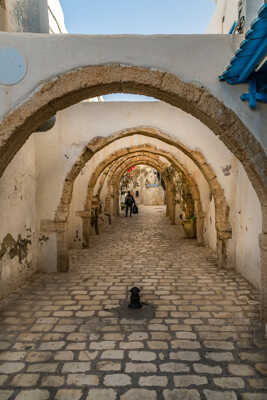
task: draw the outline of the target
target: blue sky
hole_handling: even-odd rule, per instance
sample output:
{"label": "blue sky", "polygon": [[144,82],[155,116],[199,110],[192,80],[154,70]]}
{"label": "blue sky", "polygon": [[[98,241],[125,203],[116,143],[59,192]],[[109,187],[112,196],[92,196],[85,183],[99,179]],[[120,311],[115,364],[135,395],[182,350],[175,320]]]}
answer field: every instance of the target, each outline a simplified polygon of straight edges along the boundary
{"label": "blue sky", "polygon": [[[108,0],[60,0],[61,5],[65,16],[65,24],[69,33],[88,34],[199,34],[204,33],[215,8],[215,2],[212,0]],[[105,96],[105,100],[145,100],[144,96],[124,95],[116,95]]]}

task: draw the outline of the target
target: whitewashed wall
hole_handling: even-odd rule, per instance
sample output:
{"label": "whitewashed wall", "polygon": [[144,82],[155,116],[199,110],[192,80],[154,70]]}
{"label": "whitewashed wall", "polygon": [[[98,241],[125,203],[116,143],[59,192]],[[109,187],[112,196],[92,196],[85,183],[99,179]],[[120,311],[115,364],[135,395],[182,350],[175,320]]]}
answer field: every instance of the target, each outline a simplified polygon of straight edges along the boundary
{"label": "whitewashed wall", "polygon": [[19,285],[37,269],[38,233],[36,223],[36,207],[35,203],[36,189],[35,157],[34,140],[32,136],[26,143],[11,162],[0,180],[0,284],[0,298]]}

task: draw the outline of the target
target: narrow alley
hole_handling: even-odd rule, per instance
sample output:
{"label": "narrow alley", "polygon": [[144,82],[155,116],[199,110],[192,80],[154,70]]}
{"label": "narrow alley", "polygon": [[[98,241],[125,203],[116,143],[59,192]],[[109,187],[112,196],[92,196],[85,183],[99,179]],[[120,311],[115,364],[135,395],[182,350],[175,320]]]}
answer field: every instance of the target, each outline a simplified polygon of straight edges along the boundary
{"label": "narrow alley", "polygon": [[[91,237],[90,249],[72,251],[70,256],[71,272],[64,274],[57,273],[36,275],[31,283],[2,301],[0,313],[0,400],[156,400],[267,400],[267,346],[260,328],[258,295],[248,282],[233,270],[217,269],[213,252],[191,239],[185,239],[178,225],[170,225],[163,206],[147,207],[142,206],[138,216],[116,218],[100,235]],[[143,307],[136,310],[128,308],[129,291],[134,285],[140,288]]]}

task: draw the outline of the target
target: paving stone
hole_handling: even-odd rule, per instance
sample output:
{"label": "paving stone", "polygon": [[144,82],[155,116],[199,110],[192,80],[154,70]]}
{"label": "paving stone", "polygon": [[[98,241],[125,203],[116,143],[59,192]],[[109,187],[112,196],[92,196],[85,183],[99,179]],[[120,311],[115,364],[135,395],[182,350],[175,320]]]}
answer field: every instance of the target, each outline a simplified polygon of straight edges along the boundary
{"label": "paving stone", "polygon": [[172,336],[168,333],[162,332],[151,332],[151,339],[154,340],[164,340],[168,341],[170,340]]}
{"label": "paving stone", "polygon": [[171,345],[172,349],[189,349],[195,350],[193,349],[198,349],[201,347],[199,342],[198,341],[188,340],[173,340],[172,342],[171,340]]}
{"label": "paving stone", "polygon": [[61,341],[57,342],[45,342],[40,345],[39,349],[42,350],[57,350],[61,349],[65,346],[65,342]]}
{"label": "paving stone", "polygon": [[38,364],[33,364],[29,366],[28,365],[27,372],[42,372],[53,373],[56,371],[58,364],[59,363],[36,363]]}
{"label": "paving stone", "polygon": [[52,358],[52,353],[50,352],[38,352],[32,351],[34,352],[30,352],[26,357],[26,361],[29,362],[43,362],[47,361]]}
{"label": "paving stone", "polygon": [[109,375],[106,375],[104,378],[104,385],[107,386],[126,386],[131,384],[131,378],[129,375],[123,374],[113,374]]}
{"label": "paving stone", "polygon": [[213,379],[215,384],[218,386],[223,388],[224,389],[235,389],[244,388],[245,386],[244,380],[240,378],[223,377],[221,378],[215,378]]}
{"label": "paving stone", "polygon": [[62,373],[70,373],[83,372],[90,371],[91,369],[91,363],[89,362],[65,362],[62,369]]}
{"label": "paving stone", "polygon": [[0,351],[8,349],[11,345],[9,342],[4,342],[0,341]]}
{"label": "paving stone", "polygon": [[6,362],[0,364],[0,373],[9,374],[17,373],[18,372],[22,370],[25,366],[25,364],[21,362],[16,362],[12,363]]}
{"label": "paving stone", "polygon": [[126,365],[125,371],[128,373],[150,373],[155,372],[157,371],[157,367],[155,364],[149,363],[133,363],[128,362]]}
{"label": "paving stone", "polygon": [[120,400],[157,400],[157,392],[153,390],[141,389],[131,389],[127,391],[127,392],[120,396]]}
{"label": "paving stone", "polygon": [[99,353],[99,351],[80,351],[79,355],[79,359],[80,361],[95,360],[97,357]]}
{"label": "paving stone", "polygon": [[150,348],[152,350],[161,350],[168,349],[168,342],[158,341],[147,341],[148,348]]}
{"label": "paving stone", "polygon": [[177,387],[187,387],[193,385],[199,386],[200,385],[204,385],[208,383],[208,381],[206,377],[205,376],[191,375],[182,375],[178,376],[174,376],[174,385]]}
{"label": "paving stone", "polygon": [[156,353],[148,351],[130,351],[129,354],[129,358],[134,361],[152,361],[156,359],[157,358]]}
{"label": "paving stone", "polygon": [[239,355],[240,359],[242,360],[254,362],[262,362],[267,361],[267,355],[266,355],[262,353],[258,353],[252,352],[254,353],[241,352]]}
{"label": "paving stone", "polygon": [[259,372],[263,375],[267,375],[267,363],[257,363],[255,366],[255,367],[257,370]]}
{"label": "paving stone", "polygon": [[198,363],[194,363],[196,364],[193,364],[194,371],[199,374],[221,374],[222,372],[222,368],[218,366],[211,366],[203,364]]}
{"label": "paving stone", "polygon": [[96,370],[103,371],[121,371],[122,367],[120,362],[110,361],[101,361],[96,364]]}
{"label": "paving stone", "polygon": [[233,392],[225,392],[227,391],[220,392],[206,389],[204,392],[206,399],[207,400],[237,400],[237,397],[235,393]]}
{"label": "paving stone", "polygon": [[230,374],[240,376],[250,376],[255,375],[255,370],[251,367],[249,365],[239,364],[229,364],[228,367]]}
{"label": "paving stone", "polygon": [[47,333],[42,337],[42,341],[46,341],[50,342],[63,340],[65,336],[65,333],[58,333],[50,332],[52,333]]}
{"label": "paving stone", "polygon": [[41,382],[41,386],[56,387],[63,386],[65,381],[64,377],[55,375],[50,375],[43,377],[43,378]]}
{"label": "paving stone", "polygon": [[144,348],[144,344],[141,342],[132,341],[130,342],[120,342],[119,347],[122,349],[126,349],[124,350],[129,349],[127,350],[134,349],[139,349]]}
{"label": "paving stone", "polygon": [[83,333],[72,333],[67,336],[66,340],[70,341],[79,342],[86,341],[88,336],[87,334]]}
{"label": "paving stone", "polygon": [[26,352],[5,352],[5,351],[0,353],[0,361],[20,361],[24,359],[26,355]]}
{"label": "paving stone", "polygon": [[193,340],[197,338],[196,334],[191,332],[184,332],[180,331],[182,332],[176,332],[176,335],[177,339],[188,339]]}
{"label": "paving stone", "polygon": [[148,333],[144,332],[135,332],[131,333],[128,337],[129,342],[130,341],[134,341],[147,340],[148,338]]}
{"label": "paving stone", "polygon": [[233,343],[229,342],[221,341],[204,341],[203,343],[205,347],[214,349],[225,350],[233,350],[234,348],[234,347]]}
{"label": "paving stone", "polygon": [[197,390],[177,389],[175,390],[164,390],[163,392],[164,400],[200,400],[200,395],[198,391]]}
{"label": "paving stone", "polygon": [[54,359],[60,361],[69,361],[73,360],[74,356],[73,352],[69,351],[57,351],[54,356]]}
{"label": "paving stone", "polygon": [[84,342],[82,343],[70,343],[66,346],[66,350],[84,350],[87,346],[88,345]]}
{"label": "paving stone", "polygon": [[232,353],[228,352],[209,352],[204,356],[208,359],[210,359],[217,362],[227,362],[234,361],[234,358]]}
{"label": "paving stone", "polygon": [[168,384],[168,377],[164,376],[156,375],[152,376],[139,377],[139,385],[142,386],[162,387],[166,387]]}
{"label": "paving stone", "polygon": [[248,379],[248,383],[250,387],[261,390],[262,389],[267,389],[267,385],[266,378],[262,378],[258,379],[254,378],[256,379]]}
{"label": "paving stone", "polygon": [[[31,390],[23,390],[16,396],[16,400],[48,400],[50,395],[48,391],[46,390],[35,389]],[[65,398],[64,400],[66,400]]]}
{"label": "paving stone", "polygon": [[99,380],[98,376],[94,375],[82,374],[69,374],[67,378],[67,383],[68,385],[83,386],[83,385],[88,386],[97,386],[99,382]]}
{"label": "paving stone", "polygon": [[241,399],[244,400],[266,400],[266,392],[264,393],[249,393],[241,394]]}
{"label": "paving stone", "polygon": [[152,331],[166,331],[168,330],[168,326],[167,325],[159,324],[150,324],[152,325],[148,325],[148,329]]}
{"label": "paving stone", "polygon": [[93,311],[77,311],[76,314],[77,317],[82,318],[86,318],[91,317],[96,313]]}
{"label": "paving stone", "polygon": [[55,399],[58,400],[80,400],[82,395],[82,391],[77,389],[60,389],[56,394]]}
{"label": "paving stone", "polygon": [[0,400],[8,400],[10,399],[13,392],[14,391],[6,390],[1,390],[0,388]]}
{"label": "paving stone", "polygon": [[200,356],[198,352],[186,351],[179,351],[177,352],[171,352],[170,355],[170,359],[173,360],[191,361],[198,361],[200,360]]}
{"label": "paving stone", "polygon": [[160,371],[163,372],[173,373],[188,372],[190,371],[190,368],[186,364],[173,362],[170,362],[166,363],[160,364]]}
{"label": "paving stone", "polygon": [[107,351],[103,351],[103,353],[101,355],[101,359],[123,359],[124,355],[124,351],[122,350],[105,350]]}
{"label": "paving stone", "polygon": [[18,375],[17,375],[12,379],[11,384],[13,386],[24,387],[28,386],[30,387],[36,385],[37,382],[39,378],[39,375],[37,374],[20,374]]}
{"label": "paving stone", "polygon": [[114,349],[115,345],[115,342],[113,341],[103,341],[101,342],[91,342],[89,346],[90,348],[91,349],[96,350],[113,349]]}
{"label": "paving stone", "polygon": [[7,380],[8,376],[6,375],[0,375],[0,388],[2,384],[3,385],[6,380]]}
{"label": "paving stone", "polygon": [[111,389],[90,389],[86,400],[116,400],[117,395],[115,390]]}
{"label": "paving stone", "polygon": [[106,333],[108,334],[104,334],[103,339],[106,341],[120,341],[124,340],[125,335],[120,333]]}

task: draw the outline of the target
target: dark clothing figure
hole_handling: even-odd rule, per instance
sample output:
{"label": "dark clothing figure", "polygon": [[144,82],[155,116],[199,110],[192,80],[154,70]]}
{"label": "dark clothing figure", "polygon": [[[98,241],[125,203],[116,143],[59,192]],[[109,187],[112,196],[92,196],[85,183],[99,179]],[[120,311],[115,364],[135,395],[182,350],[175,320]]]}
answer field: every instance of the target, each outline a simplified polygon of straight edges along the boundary
{"label": "dark clothing figure", "polygon": [[142,304],[140,300],[140,294],[139,296],[140,289],[138,287],[134,287],[129,291],[131,292],[130,303],[128,306],[130,308],[138,309],[142,307]]}
{"label": "dark clothing figure", "polygon": [[132,216],[132,212],[133,206],[135,203],[135,201],[133,197],[129,191],[125,199],[126,212],[125,216],[127,217],[128,215],[128,211],[130,211],[130,217]]}

